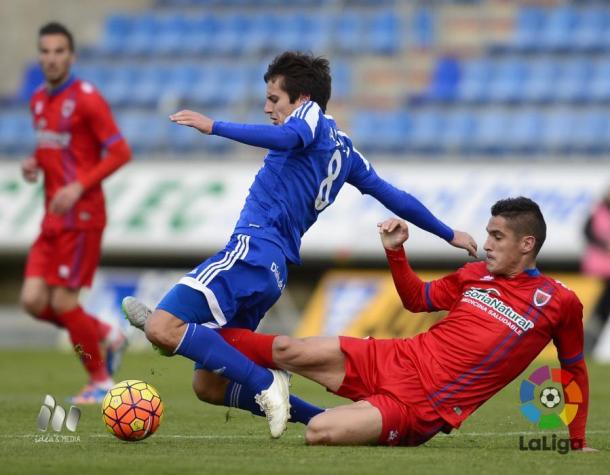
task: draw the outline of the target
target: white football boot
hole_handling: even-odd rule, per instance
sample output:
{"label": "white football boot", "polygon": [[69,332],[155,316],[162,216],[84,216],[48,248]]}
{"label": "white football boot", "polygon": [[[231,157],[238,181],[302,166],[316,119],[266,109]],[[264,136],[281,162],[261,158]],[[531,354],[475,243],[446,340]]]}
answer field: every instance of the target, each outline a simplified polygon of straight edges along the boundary
{"label": "white football boot", "polygon": [[287,423],[290,416],[289,391],[290,383],[290,374],[282,370],[277,370],[269,369],[273,375],[273,382],[268,388],[255,395],[254,399],[266,416],[269,426],[272,438],[279,438],[286,429]]}
{"label": "white football boot", "polygon": [[144,304],[131,295],[123,299],[121,308],[125,316],[132,326],[144,331],[145,324],[147,319],[153,312]]}

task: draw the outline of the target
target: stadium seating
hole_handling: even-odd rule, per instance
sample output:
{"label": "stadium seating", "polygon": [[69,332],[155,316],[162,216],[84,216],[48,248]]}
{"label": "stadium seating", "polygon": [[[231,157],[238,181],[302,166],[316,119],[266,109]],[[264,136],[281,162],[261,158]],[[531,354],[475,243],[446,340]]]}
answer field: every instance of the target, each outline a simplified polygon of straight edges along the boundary
{"label": "stadium seating", "polygon": [[[513,157],[580,156],[599,159],[610,153],[610,8],[602,1],[563,2],[558,6],[515,6],[513,27],[504,41],[483,42],[475,55],[448,54],[437,49],[444,4],[495,5],[489,0],[448,0],[436,3],[381,0],[156,0],[152,7],[132,13],[114,12],[107,17],[99,43],[85,49],[77,65],[77,75],[94,83],[110,103],[137,156],[148,157],[151,153],[208,154],[230,153],[236,146],[228,141],[211,137],[202,140],[190,130],[168,122],[167,113],[182,107],[195,108],[219,119],[261,122],[264,93],[262,78],[270,58],[283,49],[298,49],[324,54],[330,58],[333,76],[333,104],[342,106],[342,127],[352,134],[357,147],[367,153],[380,153],[400,159],[410,155],[452,157],[473,156]],[[409,98],[394,92],[399,101],[376,101],[361,80],[369,58],[378,58],[374,64],[400,64],[410,53],[424,51],[433,58],[438,52],[438,62],[426,89]],[[12,103],[0,112],[0,154],[25,154],[33,145],[33,133],[23,106]],[[371,90],[385,90],[383,71],[375,72]]]}

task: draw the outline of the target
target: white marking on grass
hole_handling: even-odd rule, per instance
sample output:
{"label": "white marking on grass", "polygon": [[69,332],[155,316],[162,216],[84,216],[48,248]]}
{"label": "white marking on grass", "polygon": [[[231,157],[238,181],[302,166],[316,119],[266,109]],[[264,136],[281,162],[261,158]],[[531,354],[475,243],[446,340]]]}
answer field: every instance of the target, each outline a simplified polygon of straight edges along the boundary
{"label": "white marking on grass", "polygon": [[[463,432],[457,431],[448,435],[453,436],[458,436],[481,437],[497,436],[498,437],[509,437],[517,435],[549,435],[555,433],[565,433],[567,436],[568,432],[566,431],[559,431],[555,432],[547,431],[546,432],[540,431],[525,431],[503,432]],[[589,434],[610,434],[610,430],[587,430],[586,433]]]}
{"label": "white marking on grass", "polygon": [[[212,434],[200,435],[172,434],[156,434],[153,438],[176,439],[190,439],[213,440],[238,440],[259,439],[267,436],[263,434],[235,435],[210,435]],[[564,431],[553,432],[549,431],[544,432],[538,431],[489,432],[463,432],[457,431],[448,435],[450,437],[464,436],[471,437],[510,437],[518,435],[548,435],[559,432],[568,434]],[[34,438],[45,434],[1,434],[0,439],[21,438]],[[112,438],[112,434],[78,434],[84,437],[97,438]],[[303,434],[287,434],[282,436],[282,439],[299,439],[303,438]],[[610,434],[610,430],[588,430],[586,435],[593,434]]]}

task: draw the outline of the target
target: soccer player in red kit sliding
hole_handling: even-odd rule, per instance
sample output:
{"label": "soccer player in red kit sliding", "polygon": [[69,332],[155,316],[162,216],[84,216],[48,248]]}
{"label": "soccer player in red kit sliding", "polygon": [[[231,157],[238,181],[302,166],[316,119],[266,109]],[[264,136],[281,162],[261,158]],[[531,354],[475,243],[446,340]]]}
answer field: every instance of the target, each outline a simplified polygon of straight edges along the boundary
{"label": "soccer player in red kit sliding", "polygon": [[499,201],[492,207],[485,244],[486,261],[466,264],[454,273],[428,283],[421,281],[409,265],[403,246],[408,237],[407,223],[401,220],[389,219],[378,226],[396,287],[405,308],[415,312],[449,310],[448,314],[427,331],[406,339],[363,339],[347,337],[315,337],[299,339],[252,334],[242,330],[225,330],[224,338],[260,364],[292,371],[319,382],[335,393],[358,402],[330,409],[312,418],[306,431],[306,441],[311,444],[352,444],[419,445],[441,431],[446,432],[457,427],[481,405],[522,373],[551,340],[556,344],[562,369],[570,373],[582,391],[583,401],[569,427],[572,449],[587,449],[585,441],[589,386],[583,351],[582,305],[576,295],[559,282],[543,275],[536,267],[535,259],[546,237],[546,226],[538,205],[530,199],[521,197]]}
{"label": "soccer player in red kit sliding", "polygon": [[[74,56],[74,41],[71,33],[61,24],[51,22],[40,29],[38,38],[39,58],[46,82],[33,93],[30,105],[37,142],[34,156],[23,161],[22,172],[26,181],[36,182],[40,170],[44,177],[45,211],[40,234],[32,246],[27,262],[21,296],[23,308],[34,317],[67,329],[73,344],[89,376],[89,383],[71,402],[81,404],[101,402],[106,391],[112,384],[111,373],[118,362],[118,355],[127,342],[119,330],[99,321],[85,312],[79,304],[79,291],[84,286],[90,286],[99,261],[102,235],[106,222],[105,205],[101,182],[130,159],[130,150],[115,123],[108,105],[96,89],[90,84],[74,77],[71,73]],[[101,354],[100,342],[109,348],[106,364]]]}

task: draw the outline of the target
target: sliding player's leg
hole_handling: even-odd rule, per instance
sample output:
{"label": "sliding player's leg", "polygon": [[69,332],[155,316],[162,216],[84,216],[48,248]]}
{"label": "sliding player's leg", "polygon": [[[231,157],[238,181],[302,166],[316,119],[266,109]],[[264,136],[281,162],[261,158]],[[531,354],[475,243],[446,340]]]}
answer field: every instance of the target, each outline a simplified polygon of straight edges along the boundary
{"label": "sliding player's leg", "polygon": [[[207,403],[229,407],[233,407],[248,411],[253,414],[259,416],[265,415],[255,401],[255,393],[243,385],[208,371],[196,368],[193,377],[193,389],[197,396],[200,400]],[[291,394],[289,398],[290,408],[290,415],[289,422],[307,424],[315,416],[324,411],[324,409],[311,404]]]}
{"label": "sliding player's leg", "polygon": [[310,445],[372,445],[378,443],[382,430],[382,416],[378,408],[367,401],[359,401],[354,403],[329,409],[313,418],[308,425],[305,435],[306,443]]}
{"label": "sliding player's leg", "polygon": [[[264,415],[254,398],[256,393],[241,384],[204,369],[200,363],[196,363],[193,378],[193,390],[201,401],[213,404],[239,408],[260,416]],[[255,333],[248,329],[236,328],[222,328],[217,331],[225,340],[254,362],[267,368],[277,368],[272,359],[272,345],[275,335],[268,335]],[[147,319],[153,313],[148,307],[133,297],[126,297],[123,302],[123,311],[132,325],[143,330]],[[307,424],[312,417],[324,411],[324,409],[309,403],[293,395],[290,395],[290,422],[298,422]]]}
{"label": "sliding player's leg", "polygon": [[165,308],[176,308],[178,316],[160,308],[154,311],[146,321],[145,330],[147,339],[163,350],[186,357],[199,364],[204,368],[238,382],[253,392],[256,401],[267,416],[272,437],[279,437],[284,431],[289,414],[288,399],[289,382],[286,373],[275,370],[269,370],[257,365],[231,346],[214,330],[198,323],[188,323],[183,319],[185,313],[178,311],[200,296],[197,292],[178,283],[159,305]]}

